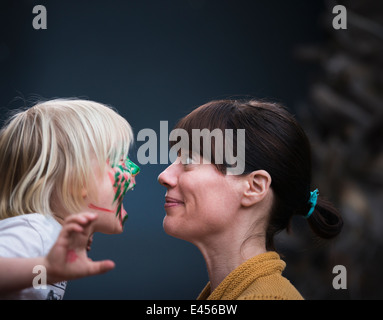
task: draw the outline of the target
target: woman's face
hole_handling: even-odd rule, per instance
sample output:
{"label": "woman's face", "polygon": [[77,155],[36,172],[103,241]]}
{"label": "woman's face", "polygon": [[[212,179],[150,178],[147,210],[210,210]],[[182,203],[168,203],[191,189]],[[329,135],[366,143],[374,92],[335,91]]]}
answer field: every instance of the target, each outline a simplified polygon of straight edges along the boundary
{"label": "woman's face", "polygon": [[121,233],[123,230],[123,223],[127,217],[127,213],[124,208],[122,202],[124,196],[126,192],[135,186],[135,177],[139,172],[139,167],[128,159],[124,160],[121,160],[119,164],[113,167],[108,164],[105,171],[96,170],[95,175],[95,188],[92,188],[92,191],[87,200],[88,209],[98,214],[98,219],[96,220],[94,225],[95,231],[110,234]]}
{"label": "woman's face", "polygon": [[160,184],[166,187],[167,191],[165,197],[165,206],[166,215],[163,222],[163,226],[166,233],[175,237],[195,243],[209,237],[225,232],[231,226],[240,207],[240,190],[238,187],[239,180],[234,176],[225,175],[219,172],[213,164],[207,164],[201,163],[201,159],[197,154],[191,158],[181,159],[179,156],[176,161],[160,174],[158,178]]}

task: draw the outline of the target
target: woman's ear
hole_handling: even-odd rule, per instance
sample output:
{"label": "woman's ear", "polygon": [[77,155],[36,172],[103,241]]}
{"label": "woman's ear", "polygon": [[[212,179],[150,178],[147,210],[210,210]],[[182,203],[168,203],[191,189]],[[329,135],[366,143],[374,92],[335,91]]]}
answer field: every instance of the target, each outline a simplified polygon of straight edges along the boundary
{"label": "woman's ear", "polygon": [[272,180],[270,175],[267,171],[263,170],[254,171],[247,175],[246,180],[246,188],[243,193],[242,199],[241,200],[241,204],[246,207],[251,206],[263,200],[268,193],[270,188],[271,182]]}

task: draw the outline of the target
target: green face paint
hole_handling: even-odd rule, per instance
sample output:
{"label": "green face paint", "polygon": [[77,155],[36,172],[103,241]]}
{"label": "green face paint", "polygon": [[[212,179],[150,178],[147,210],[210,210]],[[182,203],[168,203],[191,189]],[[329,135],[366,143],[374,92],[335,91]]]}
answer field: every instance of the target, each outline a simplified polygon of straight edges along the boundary
{"label": "green face paint", "polygon": [[133,162],[128,158],[127,157],[126,164],[125,162],[127,169],[128,167],[130,171],[133,176],[137,175],[140,171],[140,168]]}
{"label": "green face paint", "polygon": [[109,172],[109,176],[112,182],[115,194],[113,202],[117,202],[117,206],[116,217],[118,217],[120,221],[121,225],[123,225],[129,215],[126,212],[123,208],[123,197],[125,196],[126,192],[134,188],[135,184],[131,183],[132,178],[140,172],[140,168],[128,158],[124,161],[123,159],[118,165],[112,167],[113,173]]}

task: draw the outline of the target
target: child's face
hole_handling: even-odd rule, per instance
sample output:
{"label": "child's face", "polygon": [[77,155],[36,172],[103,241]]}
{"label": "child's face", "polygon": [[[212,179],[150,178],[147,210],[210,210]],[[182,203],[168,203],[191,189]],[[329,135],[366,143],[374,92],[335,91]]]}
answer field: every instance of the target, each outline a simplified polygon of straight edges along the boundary
{"label": "child's face", "polygon": [[121,160],[118,165],[112,166],[108,163],[105,172],[100,172],[100,170],[96,170],[96,178],[94,191],[95,193],[94,197],[88,197],[88,207],[93,212],[97,213],[99,217],[95,222],[95,231],[110,234],[121,233],[123,229],[123,224],[127,218],[127,213],[124,209],[122,201],[124,196],[128,190],[132,189],[135,185],[135,177],[140,171],[139,167],[128,158],[125,160]]}

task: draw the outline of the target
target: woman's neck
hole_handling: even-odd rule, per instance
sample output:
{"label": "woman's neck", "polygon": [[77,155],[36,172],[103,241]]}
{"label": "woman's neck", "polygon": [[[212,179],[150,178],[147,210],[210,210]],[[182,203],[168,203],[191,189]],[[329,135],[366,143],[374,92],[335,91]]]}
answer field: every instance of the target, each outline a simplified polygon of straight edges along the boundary
{"label": "woman's neck", "polygon": [[[219,241],[212,241],[212,239],[203,242],[195,243],[201,252],[206,262],[211,288],[211,292],[235,269],[250,258],[262,253],[267,252],[264,243],[261,239],[252,238],[245,241],[241,238],[238,242],[233,238],[224,237],[226,239]],[[216,237],[214,240],[218,240]]]}

